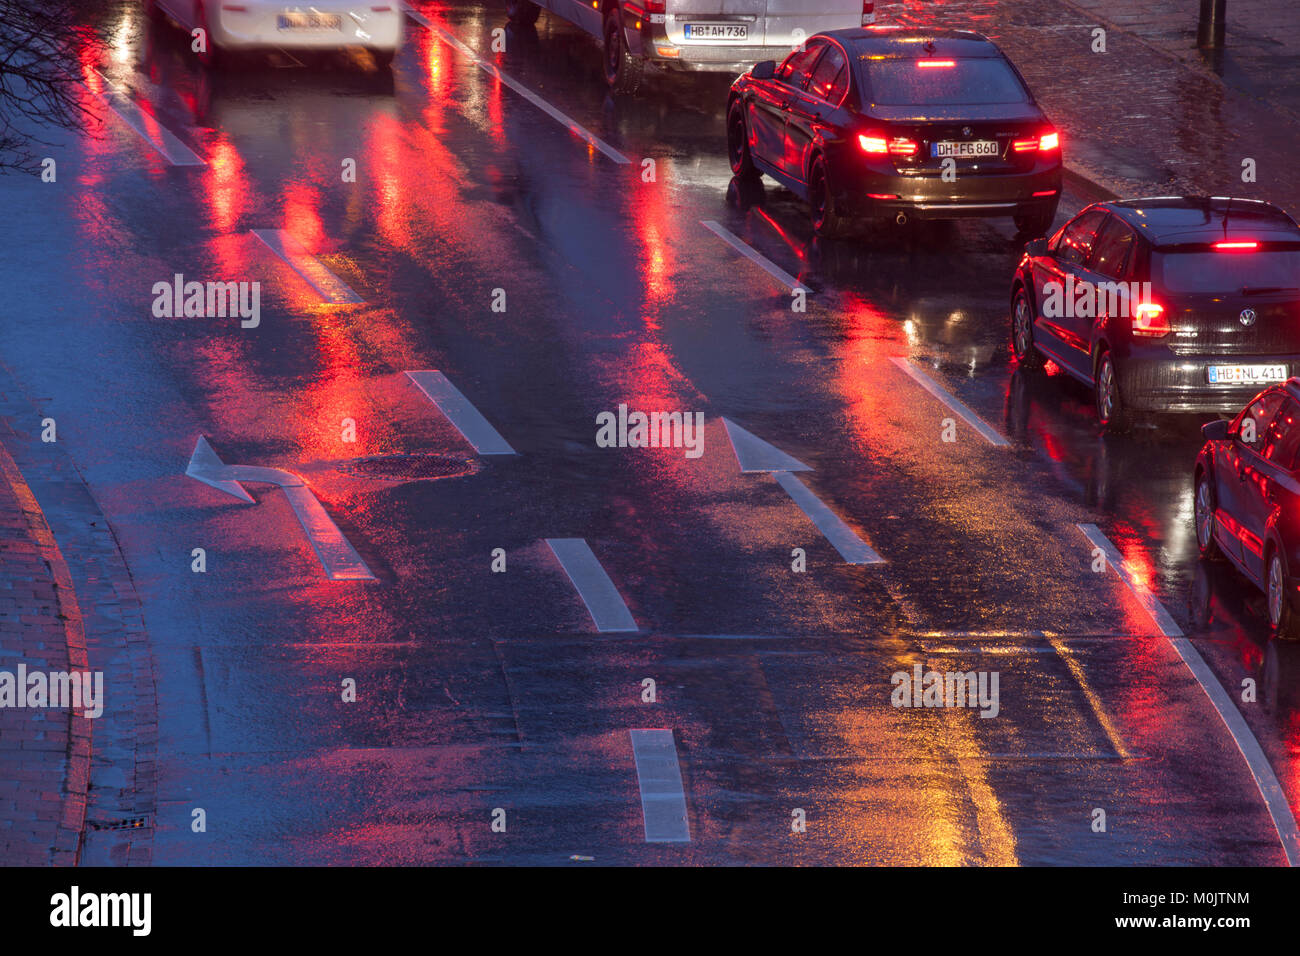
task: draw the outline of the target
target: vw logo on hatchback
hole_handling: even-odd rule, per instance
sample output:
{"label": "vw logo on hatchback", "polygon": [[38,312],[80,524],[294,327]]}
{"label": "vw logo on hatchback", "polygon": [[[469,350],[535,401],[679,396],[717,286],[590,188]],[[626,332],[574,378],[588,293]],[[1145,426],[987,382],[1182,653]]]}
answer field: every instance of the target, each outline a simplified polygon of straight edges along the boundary
{"label": "vw logo on hatchback", "polygon": [[1257,314],[1254,309],[1247,308],[1240,312],[1239,319],[1242,325],[1247,327],[1251,326],[1256,322]]}

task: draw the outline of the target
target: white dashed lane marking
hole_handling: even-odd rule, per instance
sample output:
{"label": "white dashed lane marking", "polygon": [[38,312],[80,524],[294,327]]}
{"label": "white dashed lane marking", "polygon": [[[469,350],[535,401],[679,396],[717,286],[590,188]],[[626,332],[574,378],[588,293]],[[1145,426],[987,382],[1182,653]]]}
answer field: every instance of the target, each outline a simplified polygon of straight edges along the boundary
{"label": "white dashed lane marking", "polygon": [[285,230],[254,229],[252,233],[279,257],[318,293],[325,302],[333,304],[361,304],[364,300],[299,243]]}
{"label": "white dashed lane marking", "polygon": [[811,291],[796,278],[780,268],[717,222],[712,220],[705,220],[700,223],[720,238],[740,254],[755,264],[782,285],[794,292],[799,290],[810,295]]}
{"label": "white dashed lane marking", "polygon": [[500,70],[492,63],[482,58],[455,35],[439,24],[432,21],[414,9],[407,7],[406,12],[410,18],[436,34],[486,72],[550,116],[577,136],[618,164],[631,164],[631,159],[589,131],[517,80]]}
{"label": "white dashed lane marking", "polygon": [[1242,755],[1271,816],[1289,866],[1300,865],[1300,832],[1285,793],[1260,745],[1243,717],[1208,665],[1168,612],[1142,580],[1131,572],[1119,551],[1094,524],[1078,524],[1078,528],[1096,548],[1101,549],[1108,563],[1148,613],[1202,688]]}
{"label": "white dashed lane marking", "polygon": [[465,396],[438,370],[406,371],[408,376],[434,404],[480,455],[513,455],[517,453]]}
{"label": "white dashed lane marking", "polygon": [[257,466],[225,465],[204,437],[200,435],[186,470],[188,476],[248,503],[254,502],[239,482],[259,482],[277,485],[283,490],[314,551],[331,580],[374,580],[375,577],[300,477],[284,470]]}
{"label": "white dashed lane marking", "polygon": [[970,426],[994,447],[1010,447],[1010,442],[984,422],[969,408],[905,358],[893,357],[891,361]]}
{"label": "white dashed lane marking", "polygon": [[645,842],[690,842],[688,813],[673,732],[669,729],[635,729],[629,731],[633,750],[642,805],[645,837]]}
{"label": "white dashed lane marking", "polygon": [[603,632],[636,632],[639,628],[617,589],[585,540],[581,538],[545,539],[583,601],[598,631]]}

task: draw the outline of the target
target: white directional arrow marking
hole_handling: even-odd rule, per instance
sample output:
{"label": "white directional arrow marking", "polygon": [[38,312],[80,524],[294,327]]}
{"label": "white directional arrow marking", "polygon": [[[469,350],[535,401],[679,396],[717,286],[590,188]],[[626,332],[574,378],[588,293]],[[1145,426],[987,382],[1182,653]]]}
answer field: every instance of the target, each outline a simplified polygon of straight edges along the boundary
{"label": "white directional arrow marking", "polygon": [[726,429],[742,473],[811,471],[812,469],[798,460],[783,452],[727,419],[723,417],[722,421]]}
{"label": "white directional arrow marking", "polygon": [[793,471],[812,471],[810,467],[766,442],[727,419],[722,418],[742,473],[770,473],[798,506],[849,564],[877,564],[886,561],[794,475]]}
{"label": "white directional arrow marking", "polygon": [[200,435],[186,470],[188,476],[248,503],[255,502],[240,485],[241,481],[269,483],[282,489],[330,580],[372,580],[376,578],[301,478],[293,473],[279,469],[259,466],[225,465],[204,437]]}

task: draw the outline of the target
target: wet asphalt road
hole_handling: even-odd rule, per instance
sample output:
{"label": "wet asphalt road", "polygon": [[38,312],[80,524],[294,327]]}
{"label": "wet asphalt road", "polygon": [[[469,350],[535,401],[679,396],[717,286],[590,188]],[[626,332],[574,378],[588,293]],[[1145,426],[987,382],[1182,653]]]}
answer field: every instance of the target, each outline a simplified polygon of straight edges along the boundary
{"label": "wet asphalt road", "polygon": [[[722,115],[727,79],[668,77],[631,101],[604,96],[595,42],[544,13],[535,34],[510,31],[499,67],[631,160],[619,165],[415,22],[389,77],[360,55],[300,63],[282,55],[249,58],[219,77],[198,70],[177,30],[149,28],[135,3],[112,3],[93,21],[103,42],[85,50],[88,87],[116,86],[205,159],[206,167],[171,167],[119,118],[54,144],[60,184],[0,177],[9,238],[0,248],[5,373],[48,415],[115,531],[143,602],[156,678],[159,739],[155,863],[561,863],[578,854],[599,863],[1284,864],[1277,832],[1236,744],[1170,643],[1115,572],[1093,573],[1093,546],[1077,525],[1096,524],[1166,607],[1235,700],[1244,676],[1259,680],[1267,699],[1240,706],[1294,805],[1298,650],[1268,643],[1261,600],[1228,569],[1197,563],[1189,484],[1200,422],[1172,419],[1125,437],[1099,435],[1085,389],[1014,371],[1007,350],[1007,284],[1021,244],[1003,221],[889,230],[862,243],[818,244],[800,203],[770,184],[757,202],[729,202]],[[328,581],[280,490],[252,483],[246,505],[184,475],[199,434],[229,463],[274,466],[302,475],[378,580]],[[741,474],[723,416],[811,467],[800,479],[886,560],[880,565],[848,565],[769,474]],[[671,728],[680,762],[691,842],[646,843],[629,729]],[[261,322],[152,316],[152,285],[173,277],[261,281]],[[914,667],[999,673],[1000,713],[892,707],[890,675]],[[704,451],[597,448],[595,417],[619,407],[704,413]],[[599,634],[544,538],[584,537],[625,600],[639,631]],[[481,457],[403,373],[441,369],[519,454]],[[249,232],[284,228],[366,302],[331,306]],[[485,58],[503,13],[458,2],[423,9]],[[954,443],[940,440],[950,410],[890,360],[905,357],[1011,443],[995,448],[959,419]],[[714,220],[811,289],[805,312],[792,311],[790,292],[700,224]],[[207,810],[208,832],[190,832],[192,808]],[[358,702],[340,701],[342,679],[356,679]],[[190,571],[196,547],[207,549],[207,573]],[[1094,807],[1107,811],[1107,833],[1092,832]],[[1062,218],[1091,199],[1067,192]],[[492,809],[506,810],[506,833],[492,832]],[[506,573],[490,570],[494,548],[506,550]],[[807,832],[791,832],[794,809],[806,810]],[[355,158],[356,184],[339,174]]]}

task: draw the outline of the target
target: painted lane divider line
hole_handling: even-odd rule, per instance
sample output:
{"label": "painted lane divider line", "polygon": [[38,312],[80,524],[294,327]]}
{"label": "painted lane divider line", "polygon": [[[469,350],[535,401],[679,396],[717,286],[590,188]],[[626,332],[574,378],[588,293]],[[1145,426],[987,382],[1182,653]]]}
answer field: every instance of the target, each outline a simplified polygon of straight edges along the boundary
{"label": "painted lane divider line", "polygon": [[1101,726],[1117,756],[1127,760],[1133,755],[1125,744],[1116,725],[1103,705],[1099,695],[1094,691],[1081,664],[1067,645],[1056,637],[1048,637],[1051,649],[1065,664],[1082,692],[1095,718]]}
{"label": "painted lane divider line", "polygon": [[875,564],[886,563],[884,559],[791,472],[798,471],[812,471],[810,467],[724,417],[722,420],[742,473],[770,473],[796,504],[849,564]]}
{"label": "painted lane divider line", "polygon": [[794,277],[769,260],[717,222],[712,220],[705,220],[700,223],[720,238],[740,254],[758,266],[778,282],[793,292],[802,291],[807,294],[813,294],[811,290]]}
{"label": "painted lane divider line", "polygon": [[407,375],[433,403],[480,455],[516,455],[517,453],[465,396],[438,370],[422,370],[418,371],[406,371]]}
{"label": "painted lane divider line", "polygon": [[1289,866],[1300,866],[1300,830],[1285,793],[1271,765],[1246,721],[1210,667],[1148,587],[1131,572],[1118,550],[1101,532],[1095,524],[1077,524],[1080,530],[1094,546],[1102,550],[1109,564],[1146,610],[1206,694],[1244,759],[1271,817]]}
{"label": "painted lane divider line", "polygon": [[642,805],[645,839],[647,843],[675,842],[691,842],[686,802],[674,737],[672,729],[635,729],[629,731],[635,762]]}
{"label": "painted lane divider line", "polygon": [[375,577],[301,478],[290,472],[275,468],[224,464],[204,437],[199,436],[185,475],[251,504],[253,500],[239,482],[258,482],[276,485],[283,490],[292,509],[329,578],[333,580],[375,580]]}
{"label": "painted lane divider line", "polygon": [[1151,618],[1162,635],[1169,638],[1183,637],[1182,630],[1148,586],[1132,573],[1120,552],[1105,536],[1095,524],[1076,525],[1094,547],[1101,549],[1109,567],[1113,569]]}
{"label": "painted lane divider line", "polygon": [[772,473],[775,479],[824,536],[836,549],[848,564],[885,564],[885,560],[875,551],[793,474],[783,471]]}
{"label": "painted lane divider line", "polygon": [[106,90],[97,94],[107,107],[143,139],[172,166],[207,166],[207,162],[158,121],[153,115],[145,111],[103,74],[99,73],[100,78],[107,86]]}
{"label": "painted lane divider line", "polygon": [[495,64],[480,57],[475,51],[442,25],[432,21],[408,5],[405,12],[413,20],[437,35],[487,73],[553,118],[568,130],[616,163],[626,165],[632,163],[631,159],[589,131],[520,82],[497,68]]}
{"label": "painted lane divider line", "polygon": [[639,628],[617,589],[585,540],[581,538],[547,538],[546,542],[580,596],[599,632],[637,632]]}
{"label": "painted lane divider line", "polygon": [[362,304],[364,300],[291,236],[286,230],[274,229],[253,229],[252,233],[316,291],[329,304]]}
{"label": "painted lane divider line", "polygon": [[889,360],[907,374],[923,388],[957,415],[994,447],[1010,448],[1010,442],[979,418],[972,410],[905,358],[893,357]]}

